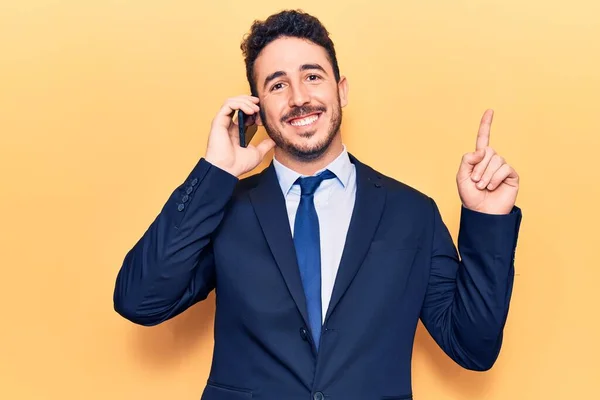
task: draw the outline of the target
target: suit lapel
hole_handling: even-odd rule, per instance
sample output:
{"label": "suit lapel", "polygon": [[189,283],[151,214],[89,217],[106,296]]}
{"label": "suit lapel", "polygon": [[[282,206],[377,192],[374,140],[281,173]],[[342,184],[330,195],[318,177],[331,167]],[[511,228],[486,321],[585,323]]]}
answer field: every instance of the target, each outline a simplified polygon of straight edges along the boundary
{"label": "suit lapel", "polygon": [[355,277],[369,248],[383,212],[385,200],[385,190],[379,176],[370,168],[358,161],[354,156],[350,155],[351,160],[356,167],[356,198],[347,237],[325,321],[326,322]]}
{"label": "suit lapel", "polygon": [[272,162],[261,174],[259,183],[250,193],[250,198],[268,244],[290,293],[298,308],[306,325],[309,326],[308,316],[303,288],[297,262],[296,253],[290,228],[285,200],[277,179],[276,173]]}
{"label": "suit lapel", "polygon": [[[357,273],[368,250],[383,212],[385,201],[385,189],[379,176],[370,168],[363,164],[350,154],[351,160],[356,167],[356,174],[357,184],[355,205],[352,215],[347,237],[325,321],[327,321]],[[262,173],[258,185],[250,191],[250,199],[268,244],[290,293],[306,325],[309,326],[308,314],[292,236],[290,229],[284,195],[283,197],[272,162]]]}

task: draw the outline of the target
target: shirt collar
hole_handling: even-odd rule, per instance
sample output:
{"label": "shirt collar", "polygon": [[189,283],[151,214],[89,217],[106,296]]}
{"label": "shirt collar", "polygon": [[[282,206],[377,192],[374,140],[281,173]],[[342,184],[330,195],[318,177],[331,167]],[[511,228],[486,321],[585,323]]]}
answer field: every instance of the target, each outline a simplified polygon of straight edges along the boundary
{"label": "shirt collar", "polygon": [[[348,185],[351,174],[352,165],[345,145],[344,144],[342,153],[326,167],[316,172],[315,175],[327,169],[336,175],[337,179],[342,185],[344,188]],[[297,179],[303,175],[283,165],[274,156],[273,161],[274,166],[280,186],[284,195],[287,195]]]}

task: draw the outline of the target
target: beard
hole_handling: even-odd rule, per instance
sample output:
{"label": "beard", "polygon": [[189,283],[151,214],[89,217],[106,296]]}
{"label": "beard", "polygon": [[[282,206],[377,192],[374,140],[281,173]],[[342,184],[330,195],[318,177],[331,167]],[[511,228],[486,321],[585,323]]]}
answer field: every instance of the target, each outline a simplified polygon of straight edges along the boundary
{"label": "beard", "polygon": [[[276,145],[295,158],[301,161],[311,161],[319,158],[327,151],[340,128],[342,119],[342,112],[338,93],[337,103],[333,105],[333,110],[330,121],[327,134],[321,141],[312,145],[298,145],[285,138],[280,130],[266,118],[266,114],[262,106],[259,111],[265,129],[270,138],[274,141]],[[310,113],[319,112],[323,113],[318,118],[323,116],[327,109],[323,106],[302,106],[293,109],[280,119],[281,124],[286,125],[288,120],[292,118],[296,118]],[[300,136],[309,138],[317,133],[316,129],[304,133]]]}

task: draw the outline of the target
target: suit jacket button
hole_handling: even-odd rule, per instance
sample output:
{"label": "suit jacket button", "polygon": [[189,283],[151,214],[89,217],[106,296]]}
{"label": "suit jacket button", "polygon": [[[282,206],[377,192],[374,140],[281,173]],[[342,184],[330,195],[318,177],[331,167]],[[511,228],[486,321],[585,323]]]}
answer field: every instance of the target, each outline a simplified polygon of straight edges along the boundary
{"label": "suit jacket button", "polygon": [[313,397],[314,400],[323,400],[324,398],[324,397],[323,393],[319,392],[316,392]]}
{"label": "suit jacket button", "polygon": [[198,179],[196,178],[194,178],[191,183],[192,186],[194,186],[198,183]]}
{"label": "suit jacket button", "polygon": [[308,336],[308,333],[306,329],[304,328],[300,328],[300,335],[303,340],[307,340]]}
{"label": "suit jacket button", "polygon": [[177,208],[179,210],[177,211],[182,211],[184,208],[185,207],[184,204],[179,204]]}

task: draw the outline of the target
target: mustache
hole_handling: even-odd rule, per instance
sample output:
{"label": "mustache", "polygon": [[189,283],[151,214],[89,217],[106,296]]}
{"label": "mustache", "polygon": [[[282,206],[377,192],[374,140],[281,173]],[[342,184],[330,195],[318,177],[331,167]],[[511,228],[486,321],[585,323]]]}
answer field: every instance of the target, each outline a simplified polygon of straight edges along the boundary
{"label": "mustache", "polygon": [[282,117],[281,122],[286,122],[291,119],[301,117],[305,115],[317,112],[325,112],[326,108],[323,106],[300,106],[302,107],[297,107],[293,109]]}

